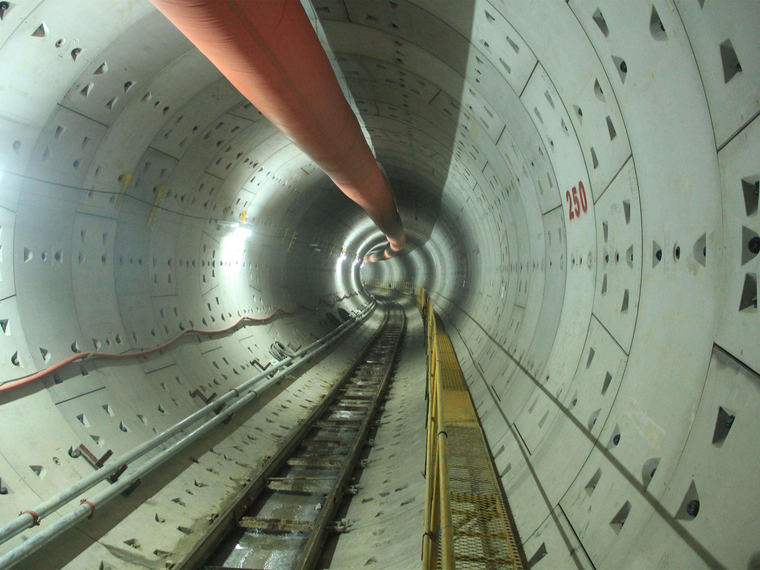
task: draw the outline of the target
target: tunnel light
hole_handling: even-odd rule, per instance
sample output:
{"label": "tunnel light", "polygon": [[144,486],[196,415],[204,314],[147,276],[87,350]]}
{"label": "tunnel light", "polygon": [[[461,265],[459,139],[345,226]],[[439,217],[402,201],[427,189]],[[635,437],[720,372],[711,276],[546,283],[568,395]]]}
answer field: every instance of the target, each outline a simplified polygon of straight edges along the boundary
{"label": "tunnel light", "polygon": [[345,248],[344,248],[341,253],[338,259],[340,263],[341,262],[347,260],[347,256]]}
{"label": "tunnel light", "polygon": [[233,235],[240,237],[246,238],[251,236],[252,234],[251,230],[248,229],[241,226],[239,226],[234,230]]}

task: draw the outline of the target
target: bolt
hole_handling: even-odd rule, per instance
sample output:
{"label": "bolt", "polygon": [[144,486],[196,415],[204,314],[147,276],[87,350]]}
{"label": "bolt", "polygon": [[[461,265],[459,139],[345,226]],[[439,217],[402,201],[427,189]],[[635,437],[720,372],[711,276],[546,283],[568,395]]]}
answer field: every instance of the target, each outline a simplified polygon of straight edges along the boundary
{"label": "bolt", "polygon": [[5,1],[1,1],[3,2],[0,2],[0,12],[4,12],[9,9],[10,5],[9,6],[9,2]]}
{"label": "bolt", "polygon": [[619,443],[620,439],[620,434],[616,434],[613,438],[613,443],[616,447]]}
{"label": "bolt", "polygon": [[620,66],[620,68],[621,72],[626,73],[627,73],[627,65],[625,61],[621,61]]}
{"label": "bolt", "polygon": [[700,501],[695,499],[688,502],[686,507],[686,511],[688,515],[692,517],[696,517],[699,511],[700,505]]}
{"label": "bolt", "polygon": [[653,468],[650,473],[650,479],[653,478],[656,472],[656,468]]}
{"label": "bolt", "polygon": [[655,256],[659,262],[662,258],[662,250],[658,250],[655,255]]}
{"label": "bolt", "polygon": [[[0,495],[4,495],[8,494],[8,490],[7,487],[3,487],[0,487]],[[0,3],[0,9],[2,9],[2,3]]]}
{"label": "bolt", "polygon": [[751,253],[756,254],[760,253],[760,237],[756,236],[749,240],[748,247]]}

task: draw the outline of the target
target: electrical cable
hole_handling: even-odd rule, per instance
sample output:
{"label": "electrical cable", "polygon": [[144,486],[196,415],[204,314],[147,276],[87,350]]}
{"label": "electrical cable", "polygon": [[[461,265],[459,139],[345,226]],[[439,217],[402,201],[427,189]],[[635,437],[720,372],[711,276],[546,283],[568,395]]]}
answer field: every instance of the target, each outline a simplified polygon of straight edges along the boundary
{"label": "electrical cable", "polygon": [[[205,330],[192,328],[184,330],[168,341],[155,347],[134,352],[128,352],[119,354],[113,353],[102,353],[90,351],[77,353],[41,371],[0,385],[0,393],[34,382],[50,375],[71,363],[87,359],[97,359],[112,360],[132,358],[149,355],[164,350],[187,334],[210,335],[216,335],[225,333],[235,328],[243,322],[254,323],[262,323],[270,320],[279,314],[288,315],[294,315],[298,310],[289,311],[278,308],[265,317],[257,318],[246,316],[241,317],[228,327],[214,330]],[[358,295],[358,291],[339,297],[341,301],[353,296]],[[302,309],[313,310],[304,306],[299,304]],[[283,359],[294,355],[286,355]],[[319,300],[330,306],[327,302]]]}

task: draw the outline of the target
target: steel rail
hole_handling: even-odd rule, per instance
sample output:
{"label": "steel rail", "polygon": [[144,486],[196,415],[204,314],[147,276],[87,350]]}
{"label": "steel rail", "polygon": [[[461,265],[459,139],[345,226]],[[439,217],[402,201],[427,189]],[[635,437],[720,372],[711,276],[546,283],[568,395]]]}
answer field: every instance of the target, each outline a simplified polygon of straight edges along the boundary
{"label": "steel rail", "polygon": [[373,335],[355,360],[322,399],[309,415],[287,439],[277,452],[269,459],[255,479],[249,482],[243,490],[230,502],[230,506],[215,519],[204,535],[187,554],[174,565],[177,570],[198,568],[212,553],[266,487],[267,480],[277,471],[284,466],[286,461],[298,447],[308,432],[314,427],[315,423],[325,412],[346,381],[361,363],[374,344],[381,335],[388,320],[388,313],[386,313],[383,323]]}
{"label": "steel rail", "polygon": [[[0,528],[0,543],[4,542],[26,529],[36,525],[43,518],[54,512],[82,493],[98,484],[114,473],[196,422],[201,418],[213,412],[220,411],[217,415],[134,470],[126,470],[112,485],[91,499],[85,500],[74,510],[4,555],[0,559],[0,570],[4,570],[11,567],[78,522],[93,515],[98,507],[129,488],[142,477],[254,399],[282,377],[309,361],[340,338],[369,314],[375,305],[374,301],[363,308],[359,313],[323,337],[299,352],[299,356],[283,360],[270,369],[252,378],[168,429],[113,461],[109,467],[104,467],[88,476],[29,511],[24,511],[19,517]],[[237,402],[219,411],[222,406],[233,398],[238,398]],[[252,386],[266,376],[272,376],[260,385]],[[250,389],[249,394],[240,394]],[[288,366],[297,360],[293,367]]]}
{"label": "steel rail", "polygon": [[354,469],[380,402],[388,385],[392,373],[393,363],[403,336],[406,324],[406,317],[402,309],[402,321],[399,334],[388,356],[387,367],[382,380],[361,423],[350,450],[338,475],[332,489],[326,498],[322,509],[315,522],[304,549],[295,566],[298,570],[310,570],[316,567],[321,552],[328,526],[334,519],[344,493],[345,486]]}

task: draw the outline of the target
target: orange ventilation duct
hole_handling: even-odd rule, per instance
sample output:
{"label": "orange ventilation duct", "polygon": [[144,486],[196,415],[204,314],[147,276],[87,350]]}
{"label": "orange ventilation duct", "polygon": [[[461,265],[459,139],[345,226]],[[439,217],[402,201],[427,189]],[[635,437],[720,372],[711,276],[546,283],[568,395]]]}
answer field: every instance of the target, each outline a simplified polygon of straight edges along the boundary
{"label": "orange ventilation duct", "polygon": [[329,61],[299,0],[152,0],[153,4],[212,62],[237,89],[325,172],[346,195],[362,207],[388,239],[387,257],[391,257],[404,246],[406,236],[389,183],[379,168],[362,132],[357,119],[342,92]]}

